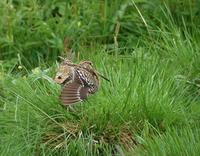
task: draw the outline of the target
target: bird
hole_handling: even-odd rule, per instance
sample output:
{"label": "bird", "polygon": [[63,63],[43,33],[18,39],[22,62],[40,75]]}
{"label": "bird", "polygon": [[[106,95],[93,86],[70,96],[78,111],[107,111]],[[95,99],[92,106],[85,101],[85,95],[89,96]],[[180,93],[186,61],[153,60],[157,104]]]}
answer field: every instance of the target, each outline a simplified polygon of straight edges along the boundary
{"label": "bird", "polygon": [[64,105],[69,105],[80,102],[86,100],[88,96],[97,92],[99,88],[100,81],[99,80],[99,76],[100,76],[109,81],[108,79],[103,76],[95,70],[92,62],[90,61],[82,61],[78,63],[80,64],[76,64],[71,61],[67,59],[64,59],[64,60],[60,65],[57,72],[54,80],[59,84],[62,86],[61,94],[60,95],[60,99]]}
{"label": "bird", "polygon": [[63,86],[65,83],[70,81],[71,80],[72,80],[73,69],[74,70],[73,66],[75,66],[70,60],[62,58],[65,60],[60,64],[60,65],[57,72],[55,77],[54,80],[55,82]]}

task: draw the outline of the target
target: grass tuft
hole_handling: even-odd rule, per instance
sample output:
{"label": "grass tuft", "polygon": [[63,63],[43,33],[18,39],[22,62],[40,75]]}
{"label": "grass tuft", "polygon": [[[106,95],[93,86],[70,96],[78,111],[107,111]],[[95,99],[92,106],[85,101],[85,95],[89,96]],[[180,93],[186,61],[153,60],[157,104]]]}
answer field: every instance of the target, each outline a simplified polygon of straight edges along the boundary
{"label": "grass tuft", "polygon": [[[200,67],[199,24],[199,4],[193,0],[179,2],[174,0],[155,1],[151,2],[145,0],[129,1],[122,1],[118,0],[111,2],[106,0],[100,1],[48,1],[32,0],[8,1],[2,0],[0,4],[0,55],[0,147],[1,155],[49,155],[157,155],[196,155],[200,154],[199,132],[200,124],[199,115],[200,111],[199,100],[200,76],[199,71]],[[58,65],[58,56],[66,56],[71,49],[74,63],[83,60],[90,60],[94,63],[97,70],[108,78],[111,82],[101,80],[101,86],[99,91],[82,103],[73,105],[74,110],[64,107],[58,99],[61,87],[52,81]]]}

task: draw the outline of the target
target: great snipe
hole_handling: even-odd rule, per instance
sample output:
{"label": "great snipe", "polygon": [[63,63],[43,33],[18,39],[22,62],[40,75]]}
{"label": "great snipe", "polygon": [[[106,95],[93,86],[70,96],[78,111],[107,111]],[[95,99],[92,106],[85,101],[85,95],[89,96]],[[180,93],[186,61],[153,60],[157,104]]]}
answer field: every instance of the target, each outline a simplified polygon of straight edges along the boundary
{"label": "great snipe", "polygon": [[63,63],[61,63],[55,78],[54,81],[62,85],[62,89],[61,93],[60,98],[64,105],[68,105],[85,100],[90,94],[93,94],[98,90],[99,86],[99,76],[100,76],[109,81],[109,80],[101,75],[95,70],[91,61],[82,61],[78,64],[73,64],[70,60],[64,59]]}

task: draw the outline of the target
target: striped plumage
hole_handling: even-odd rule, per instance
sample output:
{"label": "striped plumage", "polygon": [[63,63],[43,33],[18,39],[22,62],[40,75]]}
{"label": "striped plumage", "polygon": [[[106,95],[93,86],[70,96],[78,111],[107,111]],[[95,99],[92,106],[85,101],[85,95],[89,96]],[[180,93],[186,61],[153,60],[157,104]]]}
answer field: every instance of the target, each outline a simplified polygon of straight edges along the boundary
{"label": "striped plumage", "polygon": [[[74,64],[68,61],[62,64],[61,65],[56,75],[55,81],[63,86],[62,89],[60,97],[60,99],[63,103],[64,105],[68,105],[85,100],[90,94],[94,94],[98,89],[99,85],[99,79],[97,74],[93,67],[92,63],[89,61],[83,61],[78,64]],[[62,74],[61,75],[62,72],[67,72]]]}

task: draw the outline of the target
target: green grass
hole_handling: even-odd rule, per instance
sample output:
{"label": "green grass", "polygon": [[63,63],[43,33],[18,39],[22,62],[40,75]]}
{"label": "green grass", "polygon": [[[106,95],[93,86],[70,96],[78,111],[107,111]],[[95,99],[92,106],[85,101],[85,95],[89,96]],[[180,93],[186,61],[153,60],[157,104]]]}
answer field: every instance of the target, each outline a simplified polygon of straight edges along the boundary
{"label": "green grass", "polygon": [[[112,2],[106,0],[102,1],[48,1],[31,0],[7,1],[2,0],[0,4],[0,32],[1,36],[0,43],[0,151],[1,155],[82,155],[165,155],[199,155],[200,144],[199,140],[200,134],[200,100],[199,95],[200,83],[200,51],[199,36],[200,32],[198,14],[199,14],[198,1],[190,0],[184,0],[180,3],[174,0],[149,2],[145,0],[131,1],[122,1],[116,0]],[[54,76],[57,68],[59,55],[66,55],[64,40],[66,38],[70,40],[68,47],[73,49],[73,59],[76,63],[81,59],[93,61],[97,70],[111,80],[111,83],[101,80],[101,86],[99,91],[84,102],[73,106],[75,112],[62,106],[58,98],[61,87],[51,80]]]}

